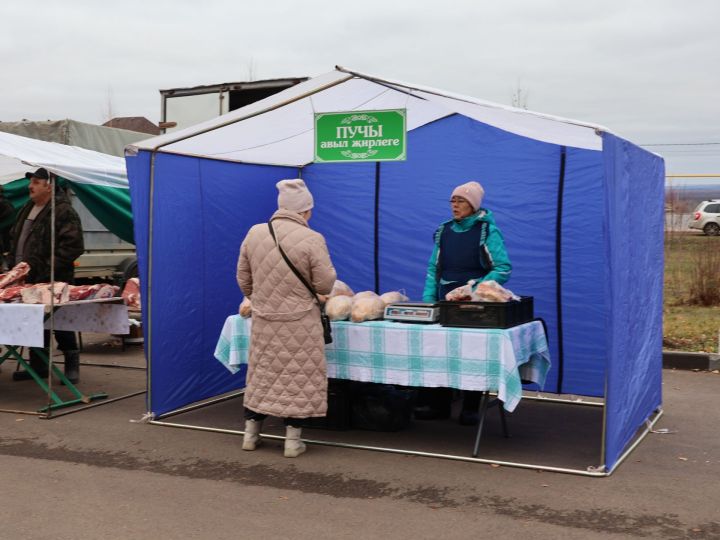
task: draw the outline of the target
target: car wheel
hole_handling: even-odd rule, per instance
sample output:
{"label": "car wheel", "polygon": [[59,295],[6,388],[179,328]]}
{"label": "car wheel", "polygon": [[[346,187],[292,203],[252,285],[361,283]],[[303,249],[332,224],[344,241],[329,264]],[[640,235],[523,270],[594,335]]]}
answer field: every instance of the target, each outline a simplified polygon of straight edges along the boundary
{"label": "car wheel", "polygon": [[709,223],[707,224],[706,224],[703,230],[706,235],[712,236],[716,236],[720,235],[720,225],[716,223]]}

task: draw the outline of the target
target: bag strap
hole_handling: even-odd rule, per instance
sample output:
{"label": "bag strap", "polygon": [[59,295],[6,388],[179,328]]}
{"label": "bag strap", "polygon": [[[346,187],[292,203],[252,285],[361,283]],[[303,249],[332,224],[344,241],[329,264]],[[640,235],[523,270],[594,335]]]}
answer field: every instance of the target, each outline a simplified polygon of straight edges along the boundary
{"label": "bag strap", "polygon": [[317,294],[307,281],[292,263],[285,253],[275,235],[274,229],[271,222],[268,222],[268,226],[272,237],[283,258],[291,270],[298,278],[308,290],[314,297],[320,307],[322,307],[322,304]]}

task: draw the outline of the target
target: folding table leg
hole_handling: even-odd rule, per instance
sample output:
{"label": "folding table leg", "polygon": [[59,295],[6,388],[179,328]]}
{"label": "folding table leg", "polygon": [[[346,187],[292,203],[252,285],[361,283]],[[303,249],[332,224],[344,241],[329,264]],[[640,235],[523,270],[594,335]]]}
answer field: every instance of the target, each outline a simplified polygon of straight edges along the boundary
{"label": "folding table leg", "polygon": [[[107,397],[107,393],[98,393],[85,395],[78,390],[67,378],[53,362],[52,367],[52,371],[54,378],[67,388],[75,397],[75,399],[69,400],[63,400],[55,391],[51,390],[45,380],[38,375],[29,363],[22,356],[17,347],[10,345],[6,345],[7,351],[0,358],[0,363],[4,362],[7,358],[12,357],[30,374],[32,378],[50,398],[53,403],[40,409],[39,412],[44,412],[77,404],[82,403],[86,404],[97,399],[103,399]],[[50,369],[50,364],[49,359],[45,350],[41,348],[31,348],[42,360]]]}
{"label": "folding table leg", "polygon": [[482,433],[483,426],[488,404],[489,392],[483,391],[481,394],[481,398],[479,416],[479,420],[477,433],[473,452],[472,456],[477,457],[479,450],[480,441]]}

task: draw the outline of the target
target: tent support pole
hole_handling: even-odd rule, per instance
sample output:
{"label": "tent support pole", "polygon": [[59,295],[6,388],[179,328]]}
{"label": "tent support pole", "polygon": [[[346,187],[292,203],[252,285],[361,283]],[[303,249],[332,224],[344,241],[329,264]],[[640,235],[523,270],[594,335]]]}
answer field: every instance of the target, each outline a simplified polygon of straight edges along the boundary
{"label": "tent support pole", "polygon": [[375,162],[375,189],[374,212],[374,289],[376,294],[380,294],[379,283],[379,208],[380,186],[380,162]]}
{"label": "tent support pole", "polygon": [[552,398],[540,396],[523,396],[521,400],[530,400],[540,402],[558,403],[582,406],[599,407],[604,407],[604,402],[595,402],[579,400],[564,399],[558,398]]}
{"label": "tent support pole", "polygon": [[153,264],[152,253],[153,255],[153,229],[154,207],[154,179],[157,149],[152,150],[150,168],[149,195],[149,215],[148,238],[147,261],[148,274],[147,279],[147,331],[145,337],[147,364],[147,386],[146,405],[148,410],[151,410],[151,402],[152,360],[152,286]]}
{"label": "tent support pole", "polygon": [[[338,442],[308,439],[303,439],[306,443],[319,445],[381,452],[406,455],[462,461],[527,469],[595,477],[602,477],[607,476],[606,472],[556,467],[543,465],[503,461],[448,454],[442,454],[404,449],[369,446]],[[244,431],[216,428],[150,420],[149,424],[169,427],[235,435],[244,435]],[[282,441],[285,437],[276,435],[262,434],[263,438]]]}
{"label": "tent support pole", "polygon": [[[562,473],[593,477],[600,477],[609,476],[613,471],[606,471],[601,467],[590,467],[586,469],[575,469],[533,464],[495,460],[450,454],[442,454],[398,448],[390,448],[320,440],[304,439],[307,443],[329,446],[425,457],[498,465],[511,467]],[[244,394],[244,390],[194,404],[162,414],[151,420],[147,423],[161,426],[235,435],[244,435],[244,431],[161,421],[163,419],[199,409],[211,405],[229,400]],[[522,399],[587,406],[604,406],[604,403],[582,402],[563,399],[545,398],[538,396],[526,396]],[[647,431],[628,449],[621,459],[622,460],[634,449],[654,425],[657,420],[657,417],[649,426]],[[266,439],[285,440],[283,436],[262,434]],[[617,464],[613,469],[617,468]]]}
{"label": "tent support pole", "polygon": [[235,393],[204,401],[161,414],[156,417],[158,419],[168,418],[185,412],[189,412],[195,410],[214,404],[226,401],[244,394],[244,390]]}
{"label": "tent support pole", "polygon": [[664,413],[663,409],[660,407],[654,411],[656,416],[653,419],[646,422],[646,428],[618,459],[617,461],[613,466],[611,470],[606,473],[608,476],[614,472],[627,458],[654,428],[654,427]]}
{"label": "tent support pole", "polygon": [[601,436],[600,463],[605,465],[606,461],[606,444],[607,422],[607,411],[608,389],[608,384],[607,371],[606,369],[605,381],[604,394],[605,402],[603,406],[602,435]]}
{"label": "tent support pole", "polygon": [[556,227],[555,258],[556,270],[556,301],[557,311],[558,369],[557,394],[562,394],[564,366],[563,330],[562,307],[562,228],[563,206],[564,188],[566,164],[566,157],[567,151],[565,146],[561,146],[560,165],[558,184]]}

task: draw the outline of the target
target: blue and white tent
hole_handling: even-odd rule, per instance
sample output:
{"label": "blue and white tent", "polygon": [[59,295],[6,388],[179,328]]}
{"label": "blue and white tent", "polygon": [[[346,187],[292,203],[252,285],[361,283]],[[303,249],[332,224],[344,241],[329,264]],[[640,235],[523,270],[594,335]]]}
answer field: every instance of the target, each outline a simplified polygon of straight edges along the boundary
{"label": "blue and white tent", "polygon": [[[661,409],[661,384],[664,161],[600,126],[544,115],[338,68],[219,118],[130,146],[126,155],[144,297],[146,350],[150,367],[148,409],[154,416],[241,387],[244,375],[231,376],[212,356],[225,317],[236,311],[242,296],[235,281],[235,265],[241,241],[250,226],[267,220],[276,207],[276,180],[302,176],[316,199],[312,227],[324,234],[340,278],[356,290],[375,289],[382,291],[405,289],[412,299],[420,299],[433,231],[448,216],[447,201],[453,186],[471,179],[481,181],[487,193],[483,205],[491,209],[505,237],[514,272],[508,286],[519,294],[535,296],[535,313],[548,323],[553,367],[544,390],[564,394],[605,397],[603,467],[611,472],[643,424]],[[313,117],[318,112],[407,109],[407,162],[313,164]]]}

